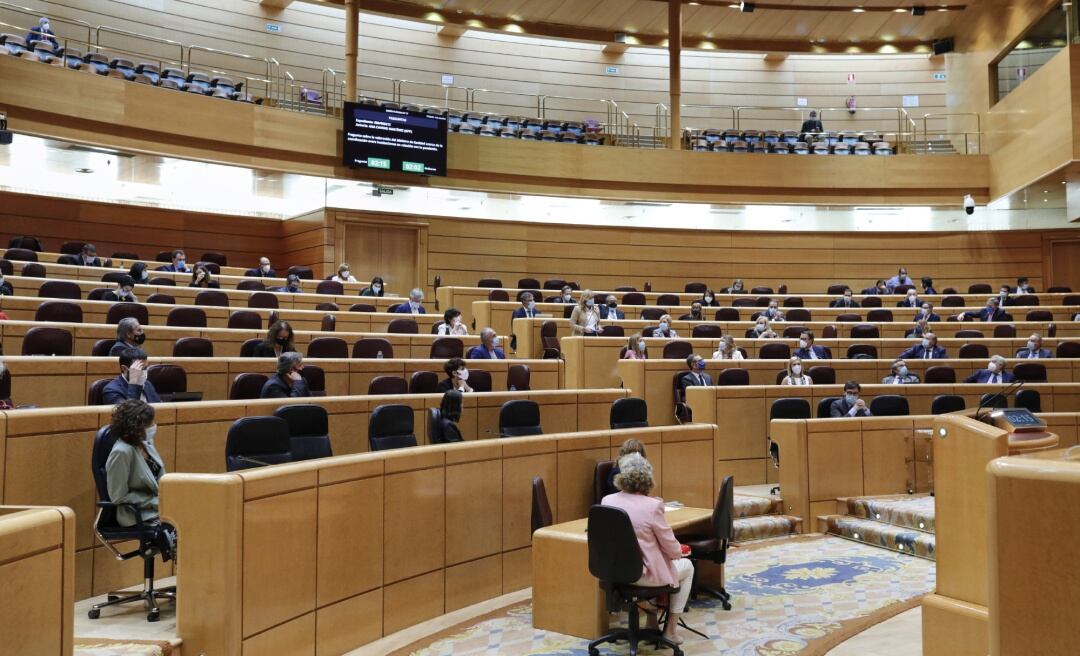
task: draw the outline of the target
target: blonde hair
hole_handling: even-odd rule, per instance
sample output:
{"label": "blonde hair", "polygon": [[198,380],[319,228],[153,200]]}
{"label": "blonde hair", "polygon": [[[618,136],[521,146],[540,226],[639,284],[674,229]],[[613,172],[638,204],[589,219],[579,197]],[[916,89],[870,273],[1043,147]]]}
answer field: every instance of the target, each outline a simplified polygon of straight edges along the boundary
{"label": "blonde hair", "polygon": [[621,446],[619,452],[619,457],[620,459],[632,453],[640,454],[643,458],[646,455],[645,446],[639,439],[632,438],[625,441]]}
{"label": "blonde hair", "polygon": [[340,275],[343,270],[350,270],[351,272],[351,266],[347,263],[341,263],[338,268],[338,274]]}
{"label": "blonde hair", "polygon": [[628,339],[627,350],[633,352],[637,352],[638,345],[641,341],[643,337],[641,333],[633,333]]}
{"label": "blonde hair", "polygon": [[647,494],[654,486],[652,465],[640,453],[631,453],[620,458],[618,464],[620,471],[614,478],[614,486],[621,491],[634,494]]}
{"label": "blonde hair", "polygon": [[[787,371],[788,375],[794,378],[795,376],[792,372],[792,367],[796,364],[802,364],[801,358],[797,356],[792,356],[789,360],[787,367]],[[804,370],[801,375],[805,375],[806,373]]]}
{"label": "blonde hair", "polygon": [[[578,305],[583,308],[587,307],[586,306],[586,301],[590,299],[595,299],[595,293],[587,289],[583,291],[581,296],[578,301]],[[595,308],[595,302],[594,305]]]}

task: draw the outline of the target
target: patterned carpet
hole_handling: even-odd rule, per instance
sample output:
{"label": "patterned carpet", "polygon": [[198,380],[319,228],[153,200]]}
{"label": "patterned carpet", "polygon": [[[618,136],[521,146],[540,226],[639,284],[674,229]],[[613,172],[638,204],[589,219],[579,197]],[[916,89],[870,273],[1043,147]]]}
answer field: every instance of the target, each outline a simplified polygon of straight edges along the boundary
{"label": "patterned carpet", "polygon": [[82,639],[76,639],[74,650],[74,656],[169,656],[174,653],[171,643],[160,641],[133,641]]}
{"label": "patterned carpet", "polygon": [[[693,601],[685,619],[690,626],[710,636],[708,641],[683,631],[686,641],[682,646],[686,654],[724,654],[734,656],[811,656],[825,653],[839,642],[913,605],[935,586],[935,563],[825,535],[771,541],[729,551],[727,589],[732,595],[733,610],[724,612],[717,602],[704,599]],[[587,640],[532,629],[529,604],[516,606],[471,625],[463,625],[398,653],[420,656],[516,656],[521,655],[586,656]],[[624,644],[600,649],[603,654],[627,654],[629,649]]]}

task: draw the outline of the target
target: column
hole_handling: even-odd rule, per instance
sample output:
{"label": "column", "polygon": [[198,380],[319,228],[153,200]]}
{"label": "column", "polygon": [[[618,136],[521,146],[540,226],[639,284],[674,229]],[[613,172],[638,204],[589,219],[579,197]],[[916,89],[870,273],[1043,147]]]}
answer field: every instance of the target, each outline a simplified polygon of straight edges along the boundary
{"label": "column", "polygon": [[346,101],[355,102],[357,98],[357,70],[358,38],[359,8],[359,0],[345,0],[346,16],[345,51]]}
{"label": "column", "polygon": [[669,82],[670,135],[670,149],[682,149],[681,120],[681,43],[682,39],[681,12],[682,0],[669,0],[668,14]]}

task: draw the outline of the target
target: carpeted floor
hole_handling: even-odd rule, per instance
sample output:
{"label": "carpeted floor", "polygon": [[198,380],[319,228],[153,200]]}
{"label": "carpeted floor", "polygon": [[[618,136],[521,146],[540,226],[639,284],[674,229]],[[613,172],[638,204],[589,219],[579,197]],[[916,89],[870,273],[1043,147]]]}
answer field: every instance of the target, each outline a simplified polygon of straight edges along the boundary
{"label": "carpeted floor", "polygon": [[74,649],[74,656],[170,656],[173,652],[172,646],[169,642],[161,641],[142,641],[134,640],[128,641],[99,639],[76,639]]}
{"label": "carpeted floor", "polygon": [[[685,619],[690,626],[710,636],[706,640],[682,630],[687,641],[681,646],[686,654],[728,654],[734,656],[814,656],[823,654],[840,642],[874,624],[916,605],[935,586],[935,568],[932,562],[829,536],[815,536],[771,541],[729,551],[727,589],[732,595],[733,610],[724,612],[717,602],[704,599],[692,602]],[[513,656],[522,655],[577,656],[587,654],[587,640],[536,630],[531,627],[531,607],[527,604],[512,607],[396,652],[418,656]],[[605,654],[628,654],[626,644],[600,649]]]}

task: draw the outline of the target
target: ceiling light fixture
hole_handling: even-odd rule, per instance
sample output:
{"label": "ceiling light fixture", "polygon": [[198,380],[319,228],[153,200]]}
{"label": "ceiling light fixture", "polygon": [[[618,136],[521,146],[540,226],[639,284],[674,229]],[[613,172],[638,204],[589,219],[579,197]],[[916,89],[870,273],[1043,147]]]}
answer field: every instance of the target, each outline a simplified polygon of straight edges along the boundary
{"label": "ceiling light fixture", "polygon": [[851,10],[852,12],[857,13],[863,13],[867,10],[861,7],[856,7]]}

